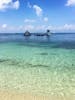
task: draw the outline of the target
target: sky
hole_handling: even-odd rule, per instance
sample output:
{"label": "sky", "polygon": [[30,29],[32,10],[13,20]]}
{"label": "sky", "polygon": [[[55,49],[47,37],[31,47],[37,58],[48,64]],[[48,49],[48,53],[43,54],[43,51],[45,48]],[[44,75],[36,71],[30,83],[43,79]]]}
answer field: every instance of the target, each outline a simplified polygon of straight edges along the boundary
{"label": "sky", "polygon": [[17,32],[15,33],[26,32],[24,31],[29,30],[31,32],[44,32],[48,29],[49,29],[53,32],[75,32],[75,0],[0,0],[0,33],[12,33]]}

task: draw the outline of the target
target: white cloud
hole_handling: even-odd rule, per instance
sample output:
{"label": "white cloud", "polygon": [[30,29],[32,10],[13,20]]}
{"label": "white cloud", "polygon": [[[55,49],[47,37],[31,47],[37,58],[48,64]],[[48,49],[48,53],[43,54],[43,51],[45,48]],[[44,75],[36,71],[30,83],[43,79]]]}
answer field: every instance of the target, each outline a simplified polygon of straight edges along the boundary
{"label": "white cloud", "polygon": [[40,6],[36,5],[31,5],[31,3],[29,1],[27,4],[28,8],[34,9],[37,16],[41,16],[43,12],[42,8]]}
{"label": "white cloud", "polygon": [[66,6],[75,6],[75,0],[67,0]]}
{"label": "white cloud", "polygon": [[75,24],[65,24],[60,26],[46,25],[42,24],[44,25],[35,25],[29,24],[17,26],[12,26],[5,24],[1,25],[0,26],[0,32],[13,32],[11,33],[18,32],[26,32],[24,31],[29,30],[31,32],[46,32],[47,29],[50,29],[52,33],[53,32],[75,32]]}
{"label": "white cloud", "polygon": [[41,16],[43,12],[42,8],[37,5],[33,5],[33,9],[37,12],[36,13],[37,16]]}
{"label": "white cloud", "polygon": [[47,22],[48,22],[48,18],[46,17],[44,17],[44,21]]}
{"label": "white cloud", "polygon": [[75,25],[73,24],[65,24],[63,28],[66,30],[75,30]]}
{"label": "white cloud", "polygon": [[50,26],[50,29],[55,31],[62,32],[68,32],[75,31],[75,24],[65,24],[61,26]]}
{"label": "white cloud", "polygon": [[0,0],[0,11],[4,11],[9,8],[14,9],[18,9],[20,5],[19,0],[16,0],[14,3],[13,0]]}
{"label": "white cloud", "polygon": [[34,28],[36,29],[34,30],[39,31],[45,31],[46,27],[45,25],[40,25]]}
{"label": "white cloud", "polygon": [[29,8],[32,8],[32,6],[29,1],[27,5]]}
{"label": "white cloud", "polygon": [[12,7],[16,9],[18,9],[20,5],[19,1],[18,0],[16,1],[13,3],[12,2]]}
{"label": "white cloud", "polygon": [[33,19],[32,19],[25,19],[24,22],[27,23],[33,23],[37,21]]}
{"label": "white cloud", "polygon": [[34,30],[34,26],[32,25],[25,25],[24,28],[24,30],[29,30],[30,31]]}
{"label": "white cloud", "polygon": [[7,26],[7,24],[3,24],[2,27],[4,30]]}

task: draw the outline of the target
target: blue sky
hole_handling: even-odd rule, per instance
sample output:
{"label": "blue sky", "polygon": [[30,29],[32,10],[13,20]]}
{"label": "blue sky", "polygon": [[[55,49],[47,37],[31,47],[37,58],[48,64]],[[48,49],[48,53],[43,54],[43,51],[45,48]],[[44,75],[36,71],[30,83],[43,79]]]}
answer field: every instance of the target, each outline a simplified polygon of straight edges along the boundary
{"label": "blue sky", "polygon": [[42,32],[47,30],[45,29],[49,29],[53,32],[74,32],[75,30],[75,0],[0,0],[0,33],[3,32],[13,32],[11,33],[16,32],[24,32],[25,30],[29,30],[31,32]]}

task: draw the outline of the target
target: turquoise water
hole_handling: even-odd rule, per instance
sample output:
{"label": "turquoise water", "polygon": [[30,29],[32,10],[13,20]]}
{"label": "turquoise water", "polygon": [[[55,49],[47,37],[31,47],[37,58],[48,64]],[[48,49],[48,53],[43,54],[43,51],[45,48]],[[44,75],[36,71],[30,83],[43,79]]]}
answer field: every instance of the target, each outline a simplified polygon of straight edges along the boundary
{"label": "turquoise water", "polygon": [[19,41],[21,42],[16,41],[18,42],[1,42],[0,45],[0,89],[20,91],[21,92],[27,92],[39,94],[50,95],[56,94],[63,95],[75,95],[75,46],[73,43],[61,42],[53,42],[49,43],[45,42],[44,43],[38,42],[27,42]]}

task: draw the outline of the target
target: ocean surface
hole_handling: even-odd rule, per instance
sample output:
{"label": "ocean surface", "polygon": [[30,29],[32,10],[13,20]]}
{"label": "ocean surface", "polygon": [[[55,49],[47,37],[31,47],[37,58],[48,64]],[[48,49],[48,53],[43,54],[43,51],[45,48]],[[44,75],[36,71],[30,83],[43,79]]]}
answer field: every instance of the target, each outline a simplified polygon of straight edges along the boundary
{"label": "ocean surface", "polygon": [[39,94],[46,95],[50,95],[69,96],[75,96],[75,34],[73,33],[59,33],[53,34],[49,37],[45,36],[41,37],[42,36],[35,36],[33,35],[29,37],[24,37],[23,34],[19,33],[21,34],[15,33],[17,34],[0,34],[0,90],[9,90],[23,92]]}

